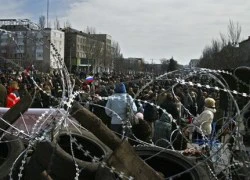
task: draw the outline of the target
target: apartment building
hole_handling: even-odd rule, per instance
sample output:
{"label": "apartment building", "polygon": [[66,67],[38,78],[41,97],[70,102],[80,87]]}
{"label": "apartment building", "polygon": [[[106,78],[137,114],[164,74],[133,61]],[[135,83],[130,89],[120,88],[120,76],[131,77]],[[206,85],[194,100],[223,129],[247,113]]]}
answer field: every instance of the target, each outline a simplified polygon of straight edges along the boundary
{"label": "apartment building", "polygon": [[[25,68],[29,66],[34,65],[35,69],[44,72],[49,72],[57,68],[62,68],[58,63],[59,56],[62,61],[64,61],[64,32],[47,28],[41,31],[36,27],[27,21],[23,24],[13,19],[5,19],[0,21],[0,29],[6,30],[0,32],[0,56],[1,56]],[[55,48],[53,49],[50,41],[54,46]]]}
{"label": "apartment building", "polygon": [[[96,72],[101,70],[105,68],[103,68],[107,50],[106,45],[106,41],[102,39],[99,35],[86,33],[70,28],[68,28],[63,30],[65,33],[65,62],[69,70],[73,72],[76,71],[84,71],[88,72],[92,71]],[[110,41],[110,45],[111,47],[111,43]]]}
{"label": "apartment building", "polygon": [[199,65],[200,60],[198,59],[191,59],[189,63],[189,67],[192,68],[197,67],[198,63]]}

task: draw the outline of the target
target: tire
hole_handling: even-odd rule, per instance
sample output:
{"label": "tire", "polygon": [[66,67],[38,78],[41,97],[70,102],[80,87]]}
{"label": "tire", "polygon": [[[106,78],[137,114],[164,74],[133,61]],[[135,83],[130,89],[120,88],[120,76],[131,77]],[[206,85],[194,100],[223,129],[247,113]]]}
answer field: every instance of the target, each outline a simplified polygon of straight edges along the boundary
{"label": "tire", "polygon": [[[210,167],[210,169],[212,169],[214,171],[213,163],[211,161],[207,161],[207,163],[205,163],[203,158],[199,157],[191,156],[186,156],[188,157],[184,156],[195,164],[200,163],[200,165],[196,167],[201,173],[205,173],[203,172],[207,173],[202,176],[204,176],[209,175],[207,176],[211,178],[209,179],[214,179],[211,174],[209,170]],[[219,177],[216,178],[220,179]],[[209,167],[208,169],[208,164],[209,166]],[[222,178],[221,180],[223,180]]]}
{"label": "tire", "polygon": [[[24,154],[23,152],[22,154],[15,163],[14,168],[13,166],[12,174],[11,178],[14,179],[15,180],[19,178],[18,175],[20,171],[20,168],[22,164],[22,160],[24,160]],[[30,157],[32,152],[31,150],[29,154],[28,152],[28,156],[25,160],[26,161],[24,165],[24,170],[22,172],[23,175],[21,179],[22,180],[24,179],[25,173],[27,166],[28,163],[29,165]],[[8,180],[10,179],[10,177],[8,177]]]}
{"label": "tire", "polygon": [[5,179],[9,179],[9,176],[10,170],[14,162],[20,154],[24,149],[24,146],[22,142],[18,137],[11,135],[8,134],[3,137],[2,141],[9,141],[11,142],[1,143],[0,144],[0,178],[1,180]]}
{"label": "tire", "polygon": [[[71,154],[70,141],[70,137],[65,130],[55,137],[54,142],[40,142],[37,146],[36,150],[33,156],[36,160],[36,161],[43,169],[47,171],[50,176],[55,180],[69,180],[74,179],[76,172],[75,164]],[[92,156],[99,157],[108,155],[111,151],[110,149],[94,136],[94,135],[87,131],[83,130],[81,135],[79,132],[71,132],[72,137],[76,138],[78,143],[82,145],[84,150],[88,150]],[[79,167],[82,170],[80,174],[79,179],[94,179],[95,173],[98,168],[98,163],[93,163],[91,158],[85,157],[83,152],[77,149],[76,145],[73,145],[75,160]]]}
{"label": "tire", "polygon": [[[146,163],[161,174],[164,175],[164,178],[168,178],[191,168],[195,165],[195,163],[178,153],[170,150],[166,150],[162,151],[162,149],[151,147],[135,147],[135,150],[139,156],[143,159],[147,159]],[[184,180],[209,180],[209,176],[205,170],[197,166],[196,167],[187,172],[176,177],[173,179]]]}
{"label": "tire", "polygon": [[[22,176],[21,180],[52,180],[48,178],[45,173],[46,173],[41,166],[39,166],[37,162],[36,162],[34,158],[32,158],[32,152],[34,151],[29,151],[28,153],[28,157],[24,160],[27,162],[24,164],[24,168],[22,172]],[[24,158],[24,153],[23,153],[16,162],[12,172],[12,178],[13,180],[17,180],[19,179],[18,175],[20,171],[20,168],[22,164],[22,162]],[[8,180],[11,178],[9,177],[5,179]]]}
{"label": "tire", "polygon": [[28,163],[25,167],[24,172],[24,180],[51,180],[51,178],[48,174],[47,176],[47,171],[42,167],[40,166],[42,165],[39,165],[34,157],[31,157]]}
{"label": "tire", "polygon": [[109,169],[105,168],[99,167],[97,171],[96,170],[95,179],[93,180],[116,180],[116,177],[114,173],[111,173]]}

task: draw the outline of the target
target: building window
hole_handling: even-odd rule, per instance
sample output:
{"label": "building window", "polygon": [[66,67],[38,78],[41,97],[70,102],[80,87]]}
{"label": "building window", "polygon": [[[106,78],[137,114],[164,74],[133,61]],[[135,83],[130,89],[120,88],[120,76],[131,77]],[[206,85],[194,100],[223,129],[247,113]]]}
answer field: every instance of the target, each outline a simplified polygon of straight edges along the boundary
{"label": "building window", "polygon": [[43,46],[39,45],[39,47],[38,45],[36,49],[39,50],[43,50]]}
{"label": "building window", "polygon": [[18,45],[18,50],[24,50],[24,46],[22,45]]}
{"label": "building window", "polygon": [[87,58],[81,58],[80,63],[80,64],[84,65],[82,64],[88,64],[89,63]]}
{"label": "building window", "polygon": [[37,53],[37,57],[43,57],[43,53]]}
{"label": "building window", "polygon": [[43,53],[39,52],[37,52],[36,55],[36,60],[43,60]]}
{"label": "building window", "polygon": [[17,53],[16,56],[16,58],[22,58],[23,56],[23,54],[21,53]]}

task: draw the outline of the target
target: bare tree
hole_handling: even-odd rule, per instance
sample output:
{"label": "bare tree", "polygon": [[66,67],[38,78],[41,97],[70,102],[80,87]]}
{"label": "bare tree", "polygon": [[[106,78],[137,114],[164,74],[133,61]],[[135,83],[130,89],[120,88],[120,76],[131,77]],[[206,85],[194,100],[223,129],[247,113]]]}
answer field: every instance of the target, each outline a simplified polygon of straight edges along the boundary
{"label": "bare tree", "polygon": [[45,18],[45,16],[40,16],[39,19],[39,25],[41,29],[44,29],[45,27],[45,21],[46,23]]}
{"label": "bare tree", "polygon": [[85,45],[83,49],[85,53],[86,57],[88,61],[92,62],[93,68],[95,69],[101,66],[102,62],[102,60],[101,62],[104,52],[104,42],[98,40],[95,35],[91,34],[86,34]]}
{"label": "bare tree", "polygon": [[241,27],[238,22],[236,23],[235,23],[231,20],[229,20],[228,31],[228,38],[230,43],[234,46],[238,44],[240,39],[241,31]]}
{"label": "bare tree", "polygon": [[60,22],[58,18],[56,17],[55,21],[54,22],[54,28],[58,30],[60,29]]}
{"label": "bare tree", "polygon": [[71,24],[69,20],[67,20],[64,24],[64,29],[68,29],[71,28]]}
{"label": "bare tree", "polygon": [[161,73],[163,73],[167,72],[168,64],[169,64],[169,60],[165,58],[161,58],[163,59],[160,59],[161,65]]}
{"label": "bare tree", "polygon": [[90,27],[88,25],[85,31],[87,34],[96,34],[96,29],[94,27]]}
{"label": "bare tree", "polygon": [[112,58],[114,59],[122,57],[121,56],[121,51],[120,46],[118,42],[113,41],[112,44]]}
{"label": "bare tree", "polygon": [[228,43],[229,43],[227,38],[225,34],[220,33],[221,49],[222,48],[228,45]]}
{"label": "bare tree", "polygon": [[123,61],[121,61],[122,57],[122,56],[119,44],[119,43],[114,41],[112,42],[111,53],[112,65],[114,69],[119,70],[121,69]]}
{"label": "bare tree", "polygon": [[218,40],[212,40],[211,44],[210,46],[206,46],[203,51],[200,60],[199,66],[202,67],[210,68],[215,69],[224,69],[233,68],[239,66],[241,62],[240,62],[241,57],[240,52],[236,47],[236,46],[239,42],[241,33],[241,26],[237,23],[232,22],[230,19],[228,27],[228,31],[226,35],[221,33],[220,34],[220,39]]}

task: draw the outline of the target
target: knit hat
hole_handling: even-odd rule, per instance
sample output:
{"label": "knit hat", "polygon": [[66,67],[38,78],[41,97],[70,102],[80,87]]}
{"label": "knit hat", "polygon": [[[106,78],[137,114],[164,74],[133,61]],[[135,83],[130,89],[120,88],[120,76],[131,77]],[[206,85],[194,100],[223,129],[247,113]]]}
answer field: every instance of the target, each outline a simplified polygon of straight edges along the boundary
{"label": "knit hat", "polygon": [[215,100],[212,98],[206,98],[205,101],[205,106],[209,108],[215,108]]}
{"label": "knit hat", "polygon": [[139,119],[143,120],[144,118],[143,114],[139,112],[137,113],[135,114],[137,115],[135,115],[137,119]]}
{"label": "knit hat", "polygon": [[115,93],[126,93],[126,89],[124,84],[122,83],[117,84],[115,86],[115,90],[114,88]]}

